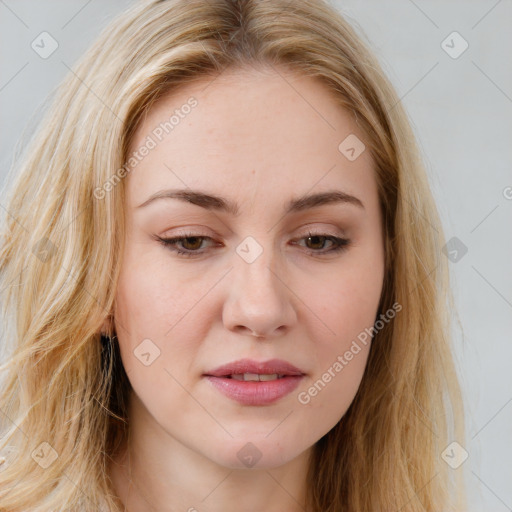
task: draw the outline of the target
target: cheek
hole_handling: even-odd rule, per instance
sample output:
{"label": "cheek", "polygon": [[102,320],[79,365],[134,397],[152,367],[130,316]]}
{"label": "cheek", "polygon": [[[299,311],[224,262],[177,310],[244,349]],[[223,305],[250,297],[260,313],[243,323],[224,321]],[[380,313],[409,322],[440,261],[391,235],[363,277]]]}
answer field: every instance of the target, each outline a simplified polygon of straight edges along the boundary
{"label": "cheek", "polygon": [[322,335],[314,336],[315,371],[299,390],[298,401],[308,412],[312,427],[320,430],[333,427],[346,412],[356,395],[364,373],[371,344],[371,337],[366,331],[374,325],[381,289],[378,272],[371,273],[346,270],[335,279],[331,279],[331,284],[320,293],[311,296],[312,311],[316,306],[322,321],[329,328],[321,327]]}
{"label": "cheek", "polygon": [[[189,359],[188,353],[195,350],[194,343],[190,343],[190,314],[197,299],[198,291],[194,285],[182,286],[175,271],[171,273],[158,259],[158,255],[153,255],[150,265],[143,256],[126,257],[119,277],[114,317],[123,365],[135,392],[145,404],[154,409],[162,406],[161,395],[155,394],[154,389],[165,390],[171,396],[180,396],[180,387],[170,375],[174,375],[184,382],[184,377],[176,371],[176,360],[185,361]],[[172,403],[179,402],[177,398]]]}
{"label": "cheek", "polygon": [[383,270],[383,261],[377,257],[364,258],[354,253],[350,258],[346,258],[343,265],[327,279],[322,279],[323,286],[314,288],[315,292],[309,295],[308,304],[322,322],[316,336],[311,336],[315,340],[316,372],[309,384],[315,386],[305,391],[313,398],[322,393],[322,398],[312,400],[312,406],[320,409],[327,408],[325,413],[330,414],[327,409],[335,403],[334,410],[346,410],[356,393],[364,372],[371,342],[370,330],[374,325],[378,311],[378,306],[382,288]]}
{"label": "cheek", "polygon": [[163,342],[173,335],[173,331],[178,331],[186,325],[189,313],[194,309],[205,290],[205,279],[201,279],[196,275],[192,277],[178,271],[165,260],[165,256],[154,251],[150,254],[128,255],[124,261],[119,279],[116,300],[116,310],[115,317],[126,330],[129,337],[133,340],[153,337]]}
{"label": "cheek", "polygon": [[374,324],[376,316],[381,293],[383,276],[382,263],[376,261],[369,265],[363,264],[363,260],[358,260],[357,265],[349,262],[325,279],[321,288],[317,285],[316,292],[309,294],[308,302],[313,310],[319,312],[318,316],[324,322],[327,335],[323,336],[324,344],[340,350],[361,332]]}
{"label": "cheek", "polygon": [[[213,316],[208,300],[200,300],[219,277],[215,275],[208,275],[179,271],[165,259],[165,252],[162,256],[158,251],[133,253],[128,251],[119,276],[114,316],[123,364],[134,388],[140,391],[147,390],[149,394],[146,398],[150,402],[156,398],[151,390],[172,388],[179,396],[179,387],[169,375],[168,371],[182,382],[190,378],[188,364],[193,359],[203,340],[207,337],[209,322]],[[141,357],[149,352],[145,359],[149,364],[145,366]]]}

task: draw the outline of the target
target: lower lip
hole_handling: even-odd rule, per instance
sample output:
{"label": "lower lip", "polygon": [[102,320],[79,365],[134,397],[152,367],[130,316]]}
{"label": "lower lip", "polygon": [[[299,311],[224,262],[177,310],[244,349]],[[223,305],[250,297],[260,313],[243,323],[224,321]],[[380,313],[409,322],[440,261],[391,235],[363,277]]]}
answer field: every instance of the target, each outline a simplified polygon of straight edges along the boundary
{"label": "lower lip", "polygon": [[207,379],[222,393],[229,398],[238,402],[244,405],[263,405],[272,404],[290,393],[298,386],[304,376],[300,375],[298,376],[288,376],[271,381],[239,381],[234,379],[223,377],[206,376]]}

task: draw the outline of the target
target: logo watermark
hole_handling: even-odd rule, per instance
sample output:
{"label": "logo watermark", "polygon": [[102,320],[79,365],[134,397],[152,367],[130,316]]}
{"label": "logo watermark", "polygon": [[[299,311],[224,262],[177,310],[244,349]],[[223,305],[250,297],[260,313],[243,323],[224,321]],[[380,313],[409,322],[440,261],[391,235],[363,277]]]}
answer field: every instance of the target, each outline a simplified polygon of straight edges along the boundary
{"label": "logo watermark", "polygon": [[167,135],[187,116],[198,103],[197,99],[192,96],[178,109],[174,109],[174,114],[170,116],[168,120],[162,122],[152,130],[151,134],[147,136],[143,143],[128,157],[124,165],[120,168],[101,186],[94,189],[93,194],[95,198],[100,200],[104,199],[107,193],[113,190],[116,185],[144,159],[158,144]]}

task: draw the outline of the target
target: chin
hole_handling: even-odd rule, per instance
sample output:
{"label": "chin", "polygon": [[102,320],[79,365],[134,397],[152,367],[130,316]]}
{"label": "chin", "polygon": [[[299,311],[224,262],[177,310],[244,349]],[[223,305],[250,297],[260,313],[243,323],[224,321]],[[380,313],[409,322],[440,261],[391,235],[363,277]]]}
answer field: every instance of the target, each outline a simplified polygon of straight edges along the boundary
{"label": "chin", "polygon": [[277,437],[273,439],[264,435],[245,436],[230,440],[229,446],[221,444],[217,445],[218,449],[210,458],[215,462],[220,465],[230,469],[271,469],[279,467],[291,461],[309,447],[295,446],[283,446],[283,440]]}

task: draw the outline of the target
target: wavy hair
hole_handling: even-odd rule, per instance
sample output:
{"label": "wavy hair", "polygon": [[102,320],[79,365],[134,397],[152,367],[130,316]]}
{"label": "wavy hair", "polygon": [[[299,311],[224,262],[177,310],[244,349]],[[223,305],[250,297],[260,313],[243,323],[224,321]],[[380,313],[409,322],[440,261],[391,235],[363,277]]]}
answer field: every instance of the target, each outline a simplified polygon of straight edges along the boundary
{"label": "wavy hair", "polygon": [[121,363],[118,346],[102,336],[101,328],[112,313],[124,241],[124,179],[120,180],[99,198],[95,191],[109,181],[126,163],[131,139],[143,115],[158,98],[190,82],[234,68],[262,64],[318,78],[333,93],[340,107],[353,114],[374,161],[385,234],[385,277],[379,311],[400,303],[403,311],[375,335],[361,385],[352,404],[338,424],[315,444],[307,479],[307,508],[312,512],[432,512],[462,510],[465,505],[462,475],[443,462],[440,454],[453,439],[464,445],[464,409],[449,332],[452,307],[446,260],[442,255],[443,231],[410,122],[394,90],[363,38],[327,0],[147,0],[138,2],[110,23],[56,90],[51,105],[16,168],[15,179],[4,199],[0,254],[4,350],[0,398],[1,452],[5,459],[0,472],[0,511],[120,510],[108,473],[108,462],[128,434],[127,397],[131,386]]}

